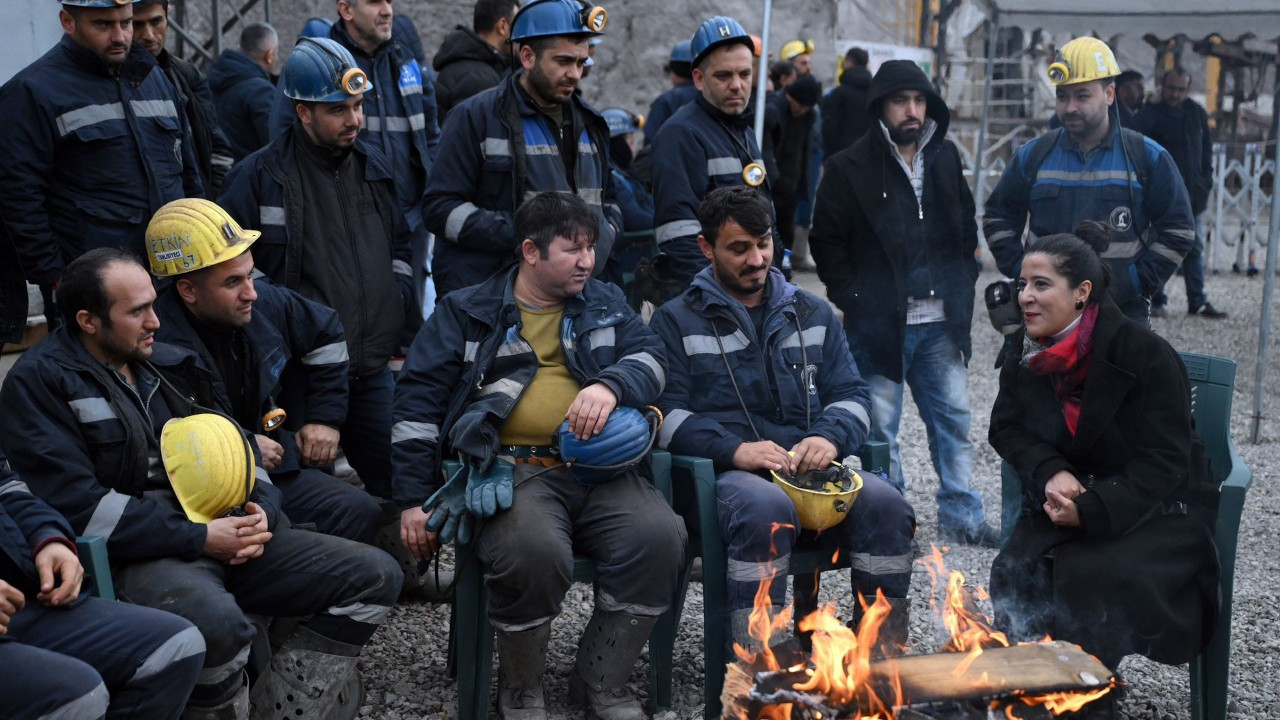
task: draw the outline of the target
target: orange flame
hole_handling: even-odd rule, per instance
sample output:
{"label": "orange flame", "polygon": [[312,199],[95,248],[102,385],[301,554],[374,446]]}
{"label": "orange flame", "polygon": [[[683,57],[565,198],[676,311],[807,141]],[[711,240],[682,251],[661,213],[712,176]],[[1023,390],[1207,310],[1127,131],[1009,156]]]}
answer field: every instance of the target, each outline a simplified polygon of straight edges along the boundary
{"label": "orange flame", "polygon": [[[971,592],[965,588],[966,577],[958,571],[947,571],[940,549],[934,546],[930,555],[918,561],[930,572],[932,590],[930,601],[934,613],[941,618],[950,638],[939,649],[944,652],[967,652],[972,656],[957,669],[962,674],[985,648],[1010,645],[1005,634],[994,629],[987,618],[976,606],[975,600],[984,601],[990,597],[980,586]],[[941,577],[948,577],[943,602],[939,608],[937,590]]]}
{"label": "orange flame", "polygon": [[[858,720],[890,720],[904,704],[900,677],[894,662],[879,665],[874,678],[870,660],[892,606],[879,590],[872,604],[859,594],[858,600],[863,609],[862,621],[856,631],[839,621],[834,604],[828,604],[797,622],[799,631],[811,633],[812,649],[808,666],[803,671],[808,678],[793,685],[795,691],[819,693],[841,707],[862,709]],[[964,574],[946,569],[941,550],[934,546],[931,554],[920,561],[930,572],[932,589],[930,605],[950,635],[938,651],[968,654],[954,672],[962,676],[987,648],[1010,646],[1005,634],[994,629],[976,603],[990,599],[983,588],[966,589]],[[793,613],[790,606],[775,616],[769,592],[773,577],[773,566],[767,565],[757,590],[749,623],[749,635],[762,646],[758,653],[734,644],[735,653],[745,663],[775,671],[783,669],[769,644],[774,635],[785,631]],[[1108,693],[1115,685],[1091,691],[1017,697],[1017,702],[992,702],[992,711],[1002,707],[1006,720],[1020,720],[1014,709],[1024,706],[1042,706],[1054,716],[1077,711]],[[792,720],[792,704],[780,704],[764,708],[759,717],[763,720]],[[984,672],[977,682],[989,685],[990,679]],[[940,602],[938,590],[944,576],[946,581]],[[771,534],[785,526],[774,523]],[[1048,635],[1040,642],[1052,642]],[[888,697],[877,695],[877,688]]]}

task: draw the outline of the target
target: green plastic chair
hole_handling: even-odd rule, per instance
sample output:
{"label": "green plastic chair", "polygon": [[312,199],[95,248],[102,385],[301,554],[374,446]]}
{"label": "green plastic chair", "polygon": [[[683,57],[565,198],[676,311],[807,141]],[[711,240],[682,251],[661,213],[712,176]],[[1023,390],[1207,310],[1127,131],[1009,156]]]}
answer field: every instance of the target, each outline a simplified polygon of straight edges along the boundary
{"label": "green plastic chair", "polygon": [[[481,720],[489,717],[489,699],[492,680],[494,632],[487,615],[487,591],[484,585],[481,564],[470,546],[459,546],[456,555],[456,580],[451,637],[451,670],[456,674],[458,687],[458,720]],[[652,631],[649,642],[650,710],[655,713],[670,709],[672,694],[672,667],[679,608],[674,602]],[[670,503],[672,456],[664,451],[654,450],[651,455],[654,484]],[[574,556],[573,582],[594,582],[597,576],[597,567],[589,557]],[[444,475],[450,476],[461,467],[456,460],[444,462]]]}
{"label": "green plastic chair", "polygon": [[1245,498],[1252,481],[1252,471],[1245,465],[1230,436],[1230,422],[1236,363],[1227,359],[1191,353],[1180,353],[1192,384],[1192,408],[1198,433],[1204,442],[1214,476],[1221,486],[1215,536],[1220,565],[1221,609],[1217,625],[1206,648],[1190,665],[1190,678],[1193,720],[1225,720],[1227,713],[1231,629],[1234,583],[1234,567],[1237,554],[1238,532]]}
{"label": "green plastic chair", "polygon": [[[716,475],[712,461],[703,457],[672,456],[672,473],[679,487],[692,487],[701,547],[703,586],[704,662],[704,713],[706,717],[720,717],[722,708],[720,700],[727,663],[732,659],[729,647],[727,592],[727,552],[716,512]],[[821,572],[849,568],[849,561],[842,553],[834,563],[828,550],[809,548],[802,542],[792,549],[789,567],[793,585],[794,617],[799,619],[816,610]],[[888,444],[868,441],[858,453],[863,470],[878,474],[886,472],[889,466]],[[685,593],[682,581],[681,602]]]}
{"label": "green plastic chair", "polygon": [[[1215,537],[1220,565],[1221,610],[1217,626],[1202,654],[1190,663],[1190,679],[1193,720],[1225,720],[1226,716],[1235,561],[1237,553],[1238,533],[1245,497],[1252,481],[1252,471],[1245,465],[1230,436],[1230,422],[1236,363],[1227,359],[1192,353],[1179,353],[1187,369],[1192,389],[1192,410],[1197,432],[1205,444],[1215,479],[1221,483]],[[1021,481],[1008,462],[1002,464],[1002,509],[1004,538],[1007,543],[1020,512],[1022,500]]]}
{"label": "green plastic chair", "polygon": [[105,538],[98,536],[80,536],[75,539],[79,558],[85,570],[82,585],[87,587],[93,596],[110,601],[116,601]]}

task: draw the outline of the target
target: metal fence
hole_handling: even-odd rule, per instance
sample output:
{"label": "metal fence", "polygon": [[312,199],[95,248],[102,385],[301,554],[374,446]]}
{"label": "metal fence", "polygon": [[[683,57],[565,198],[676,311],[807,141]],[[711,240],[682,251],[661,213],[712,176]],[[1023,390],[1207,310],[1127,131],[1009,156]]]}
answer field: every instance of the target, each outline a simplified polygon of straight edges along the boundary
{"label": "metal fence", "polygon": [[1252,143],[1236,146],[1219,143],[1213,146],[1214,183],[1202,228],[1207,232],[1205,254],[1206,269],[1215,272],[1231,267],[1239,273],[1254,267],[1260,257],[1259,250],[1267,243],[1271,197],[1274,181],[1275,161],[1267,156],[1268,143]]}

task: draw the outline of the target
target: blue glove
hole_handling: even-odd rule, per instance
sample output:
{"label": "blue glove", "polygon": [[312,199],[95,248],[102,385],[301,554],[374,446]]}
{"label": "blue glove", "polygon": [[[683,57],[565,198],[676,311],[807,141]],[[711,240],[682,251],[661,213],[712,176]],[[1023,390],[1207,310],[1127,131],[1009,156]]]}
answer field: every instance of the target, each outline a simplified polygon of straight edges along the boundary
{"label": "blue glove", "polygon": [[495,459],[487,473],[481,474],[475,467],[471,468],[466,488],[466,508],[474,516],[480,518],[491,517],[499,511],[508,509],[512,506],[514,486],[514,464]]}
{"label": "blue glove", "polygon": [[466,490],[465,469],[461,469],[423,504],[423,510],[429,514],[425,525],[427,530],[438,535],[438,540],[445,544],[456,541],[460,546],[469,543],[472,537],[474,518],[467,510],[465,499]]}

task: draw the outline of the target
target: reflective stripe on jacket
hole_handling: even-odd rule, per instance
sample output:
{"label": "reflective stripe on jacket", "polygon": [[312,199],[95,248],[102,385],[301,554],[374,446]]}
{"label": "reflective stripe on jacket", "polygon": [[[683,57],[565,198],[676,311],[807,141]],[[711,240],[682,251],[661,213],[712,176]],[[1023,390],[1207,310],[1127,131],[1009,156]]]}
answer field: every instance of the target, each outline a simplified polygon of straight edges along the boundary
{"label": "reflective stripe on jacket", "polygon": [[[398,378],[393,413],[392,446],[394,498],[400,503],[423,503],[441,483],[440,466],[443,458],[459,452],[475,458],[492,458],[499,445],[497,426],[511,411],[536,372],[537,361],[531,346],[519,336],[520,314],[512,293],[515,269],[446,296],[419,332]],[[654,403],[666,384],[666,365],[659,338],[647,328],[616,286],[591,279],[580,294],[566,301],[561,336],[569,371],[580,384],[603,383],[613,391],[620,406],[641,407]]]}

